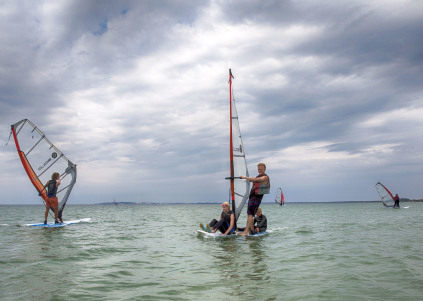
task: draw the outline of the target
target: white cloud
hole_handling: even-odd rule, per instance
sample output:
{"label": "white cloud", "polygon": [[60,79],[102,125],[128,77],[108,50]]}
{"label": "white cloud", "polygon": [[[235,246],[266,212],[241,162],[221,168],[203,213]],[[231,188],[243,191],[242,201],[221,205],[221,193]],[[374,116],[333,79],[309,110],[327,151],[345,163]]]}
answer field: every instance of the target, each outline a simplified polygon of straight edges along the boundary
{"label": "white cloud", "polygon": [[[420,158],[422,123],[422,73],[420,52],[422,13],[413,1],[364,2],[358,0],[345,5],[334,3],[276,3],[265,5],[252,2],[241,6],[223,1],[158,5],[151,3],[125,1],[101,5],[88,0],[80,7],[72,1],[63,2],[6,3],[2,10],[0,41],[0,117],[4,128],[25,117],[34,121],[63,152],[79,166],[75,195],[83,202],[121,193],[129,200],[220,201],[227,192],[226,176],[228,167],[228,69],[232,68],[234,76],[234,91],[250,172],[254,174],[256,162],[265,161],[276,185],[286,186],[288,195],[299,201],[315,200],[316,190],[334,201],[340,200],[335,188],[339,186],[344,191],[358,191],[365,181],[372,182],[383,171],[400,170],[402,179],[408,178],[410,183],[422,178]],[[0,164],[7,167],[8,176],[21,178],[19,164],[7,154],[16,151],[10,147],[0,153]],[[179,192],[178,187],[189,181],[196,189]],[[410,197],[419,197],[420,189],[407,187]],[[368,200],[374,197],[363,194],[353,200]],[[10,197],[5,195],[0,202],[7,203]],[[345,200],[352,200],[351,194],[345,193]]]}

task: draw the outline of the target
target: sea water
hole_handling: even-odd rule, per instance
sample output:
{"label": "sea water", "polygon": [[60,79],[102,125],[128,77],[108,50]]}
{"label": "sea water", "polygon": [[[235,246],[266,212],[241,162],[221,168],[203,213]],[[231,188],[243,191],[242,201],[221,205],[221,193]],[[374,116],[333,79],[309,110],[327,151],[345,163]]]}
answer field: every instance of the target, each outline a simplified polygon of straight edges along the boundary
{"label": "sea water", "polygon": [[[401,203],[403,208],[399,210],[385,208],[379,203],[349,203],[287,204],[286,208],[273,204],[262,204],[263,213],[268,219],[269,235],[257,237],[206,238],[196,232],[200,222],[206,223],[220,215],[220,204],[134,205],[67,205],[64,214],[64,220],[91,218],[91,222],[71,225],[60,228],[26,227],[22,225],[42,221],[44,208],[40,206],[0,206],[0,300],[423,300],[423,203]],[[239,223],[244,227],[246,218],[242,214]]]}

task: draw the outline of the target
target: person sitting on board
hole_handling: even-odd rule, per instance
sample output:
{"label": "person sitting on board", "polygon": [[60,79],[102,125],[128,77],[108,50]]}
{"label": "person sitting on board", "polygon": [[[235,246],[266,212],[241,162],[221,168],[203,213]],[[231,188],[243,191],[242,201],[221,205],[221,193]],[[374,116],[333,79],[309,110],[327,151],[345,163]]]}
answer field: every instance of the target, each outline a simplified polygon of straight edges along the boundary
{"label": "person sitting on board", "polygon": [[254,226],[254,217],[261,203],[264,194],[268,194],[270,191],[270,180],[267,174],[265,174],[266,169],[266,165],[263,163],[259,163],[257,167],[259,174],[255,177],[250,177],[240,176],[241,179],[246,179],[246,180],[254,183],[249,195],[249,199],[247,213],[247,221],[246,226],[243,232],[239,233],[239,235],[246,235],[253,234]]}
{"label": "person sitting on board", "polygon": [[218,230],[224,235],[228,235],[234,233],[235,217],[234,212],[230,210],[230,205],[227,201],[222,204],[222,210],[223,210],[220,216],[220,220],[218,221],[214,219],[208,224],[207,224],[205,228],[201,222],[200,227],[200,228],[206,232],[213,233],[214,233]]}
{"label": "person sitting on board", "polygon": [[47,191],[45,201],[46,206],[44,224],[47,224],[47,219],[50,208],[54,209],[55,219],[55,224],[59,224],[58,217],[58,199],[56,196],[58,187],[60,184],[60,175],[58,172],[54,172],[51,177],[52,179],[47,182],[44,186],[43,189],[47,188]]}
{"label": "person sitting on board", "polygon": [[266,216],[262,214],[262,209],[260,208],[258,208],[254,219],[255,227],[253,231],[253,235],[254,234],[261,232],[265,232],[267,229],[267,220]]}
{"label": "person sitting on board", "polygon": [[[267,229],[267,220],[266,216],[262,214],[262,209],[260,208],[258,208],[254,220],[255,225],[252,234],[256,234],[261,232],[265,232]],[[246,229],[244,228],[238,228],[238,231],[243,231]]]}
{"label": "person sitting on board", "polygon": [[395,201],[394,206],[394,208],[399,208],[400,207],[399,202],[399,197],[397,193],[394,198],[394,203]]}

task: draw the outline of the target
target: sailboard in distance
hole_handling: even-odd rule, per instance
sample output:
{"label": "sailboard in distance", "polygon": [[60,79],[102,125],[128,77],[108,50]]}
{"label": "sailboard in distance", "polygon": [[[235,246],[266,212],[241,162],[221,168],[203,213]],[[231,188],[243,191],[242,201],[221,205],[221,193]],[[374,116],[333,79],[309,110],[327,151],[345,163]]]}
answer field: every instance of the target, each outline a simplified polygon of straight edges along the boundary
{"label": "sailboard in distance", "polygon": [[281,188],[278,188],[276,194],[275,198],[275,202],[281,206],[285,206],[285,201],[283,192]]}
{"label": "sailboard in distance", "polygon": [[378,182],[375,186],[378,193],[382,202],[382,203],[385,207],[399,209],[399,207],[396,207],[394,206],[395,202],[394,198],[392,194],[389,190],[389,189],[385,187],[382,183]]}

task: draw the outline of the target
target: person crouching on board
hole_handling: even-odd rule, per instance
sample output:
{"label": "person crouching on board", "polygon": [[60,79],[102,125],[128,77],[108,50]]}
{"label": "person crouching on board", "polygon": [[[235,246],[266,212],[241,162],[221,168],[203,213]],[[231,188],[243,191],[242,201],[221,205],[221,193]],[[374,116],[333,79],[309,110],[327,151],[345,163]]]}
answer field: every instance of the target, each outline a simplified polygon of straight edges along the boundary
{"label": "person crouching on board", "polygon": [[47,182],[44,186],[43,189],[47,188],[47,191],[45,201],[46,206],[44,224],[47,224],[48,213],[51,207],[54,211],[55,217],[55,224],[59,224],[58,217],[58,200],[57,195],[56,197],[58,187],[60,184],[60,175],[58,172],[54,172],[51,177],[52,179]]}
{"label": "person crouching on board", "polygon": [[[267,220],[266,216],[262,214],[262,209],[260,208],[258,208],[256,214],[255,218],[254,216],[254,221],[255,227],[254,225],[254,230],[252,230],[250,234],[256,234],[261,232],[265,232],[267,229]],[[243,231],[246,229],[244,228],[238,228],[238,231]]]}
{"label": "person crouching on board", "polygon": [[267,230],[267,220],[266,216],[262,214],[262,209],[260,208],[258,208],[256,214],[255,219],[254,217],[255,227],[253,231],[252,230],[253,234],[255,234],[261,232],[263,232]]}
{"label": "person crouching on board", "polygon": [[222,210],[223,210],[220,216],[220,220],[218,222],[215,218],[208,224],[207,224],[205,228],[201,222],[200,224],[200,228],[206,232],[214,233],[218,230],[224,235],[228,235],[233,233],[234,229],[235,221],[235,217],[234,213],[230,209],[230,205],[227,201],[222,204]]}

